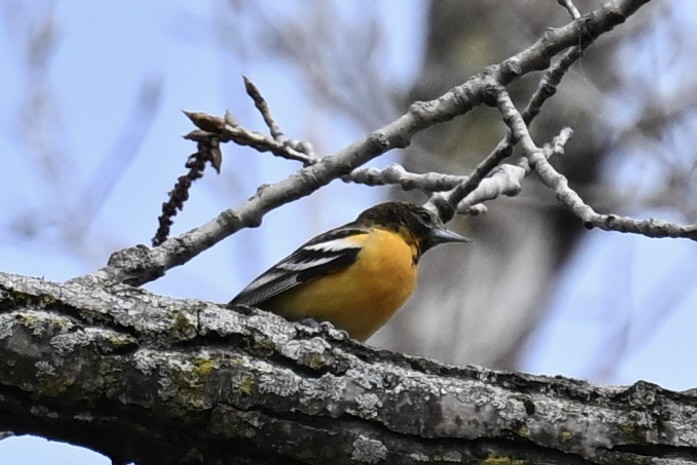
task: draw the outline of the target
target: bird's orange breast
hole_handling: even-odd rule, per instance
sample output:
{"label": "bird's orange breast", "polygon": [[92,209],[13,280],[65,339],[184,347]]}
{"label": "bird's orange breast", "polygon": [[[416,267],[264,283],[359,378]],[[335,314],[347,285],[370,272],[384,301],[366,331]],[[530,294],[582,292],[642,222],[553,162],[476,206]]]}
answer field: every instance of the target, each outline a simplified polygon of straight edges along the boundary
{"label": "bird's orange breast", "polygon": [[376,229],[369,233],[358,235],[349,239],[363,246],[355,262],[344,269],[294,288],[264,303],[261,307],[293,320],[311,318],[320,321],[329,321],[336,326],[345,330],[353,337],[360,340],[365,340],[381,327],[408,298],[412,293],[416,283],[417,267],[414,257],[415,249],[409,246],[397,233]]}

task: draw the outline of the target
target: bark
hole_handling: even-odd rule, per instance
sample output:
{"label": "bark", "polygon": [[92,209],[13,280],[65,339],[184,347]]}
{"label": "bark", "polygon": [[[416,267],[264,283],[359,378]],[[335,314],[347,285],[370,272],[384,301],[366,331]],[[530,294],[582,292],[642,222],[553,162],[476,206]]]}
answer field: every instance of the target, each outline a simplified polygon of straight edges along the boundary
{"label": "bark", "polygon": [[115,463],[159,464],[378,463],[590,464],[678,464],[697,463],[697,396],[691,392],[676,393],[642,381],[628,387],[600,387],[576,380],[500,372],[472,366],[458,368],[365,346],[324,325],[315,327],[289,323],[275,315],[249,308],[230,310],[209,302],[167,298],[125,285],[102,286],[97,279],[60,284],[29,277],[0,273],[0,429],[20,434],[29,433],[83,445],[110,456]]}

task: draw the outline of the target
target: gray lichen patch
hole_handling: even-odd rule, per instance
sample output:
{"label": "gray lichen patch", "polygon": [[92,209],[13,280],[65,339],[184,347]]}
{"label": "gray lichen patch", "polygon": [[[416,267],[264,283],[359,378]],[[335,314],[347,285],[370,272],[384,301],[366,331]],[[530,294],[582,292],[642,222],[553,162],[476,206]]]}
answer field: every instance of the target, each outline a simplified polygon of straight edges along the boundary
{"label": "gray lichen patch", "polygon": [[221,308],[211,304],[200,309],[198,313],[200,334],[204,336],[213,333],[221,337],[225,337],[241,335],[247,336],[254,334],[260,343],[264,343],[270,347],[281,347],[296,337],[296,331],[292,324],[280,316],[257,309],[249,309],[250,313],[243,313],[234,309]]}
{"label": "gray lichen patch", "polygon": [[145,375],[151,375],[161,362],[162,358],[159,351],[147,349],[140,349],[133,354],[133,362],[136,369]]}
{"label": "gray lichen patch", "polygon": [[358,463],[375,464],[380,462],[386,459],[388,450],[386,446],[379,440],[369,438],[361,434],[353,443],[353,448],[351,458]]}
{"label": "gray lichen patch", "polygon": [[273,394],[280,397],[286,397],[295,396],[298,394],[300,387],[300,379],[295,373],[290,370],[275,370],[275,372],[264,373],[260,374],[258,378],[259,392],[266,394]]}
{"label": "gray lichen patch", "polygon": [[314,337],[307,340],[291,340],[286,343],[279,346],[278,348],[281,354],[290,359],[295,361],[301,365],[314,369],[318,369],[334,365],[334,358],[332,354],[332,347],[326,340],[319,337]]}
{"label": "gray lichen patch", "polygon": [[239,320],[244,316],[232,310],[226,311],[216,307],[211,306],[202,308],[198,313],[198,317],[200,328],[200,334],[205,336],[211,333],[215,333],[222,337],[235,334],[247,334],[244,324]]}
{"label": "gray lichen patch", "polygon": [[97,330],[85,329],[87,330],[77,330],[77,331],[65,334],[59,334],[50,339],[50,345],[56,350],[58,354],[62,354],[74,351],[76,347],[86,347],[93,343],[94,343]]}
{"label": "gray lichen patch", "polygon": [[67,332],[76,327],[76,324],[70,318],[62,316],[43,310],[27,310],[0,314],[0,340],[10,336],[12,332],[13,327],[19,326],[27,330],[32,336],[40,338],[48,337]]}
{"label": "gray lichen patch", "polygon": [[126,305],[121,304],[121,308],[113,312],[115,320],[119,325],[132,328],[141,334],[163,335],[165,334],[178,340],[188,340],[198,335],[198,317],[196,311],[182,307],[180,302],[171,308],[164,307],[153,298],[143,297],[137,300],[128,301]]}
{"label": "gray lichen patch", "polygon": [[377,394],[373,393],[366,393],[355,396],[355,400],[359,411],[363,412],[363,413],[366,418],[377,417],[377,411],[382,405],[382,400]]}
{"label": "gray lichen patch", "polygon": [[77,348],[86,347],[93,344],[98,348],[100,352],[106,354],[129,347],[136,347],[137,341],[131,336],[108,329],[102,328],[89,327],[82,329],[78,329],[74,332],[59,334],[50,339],[50,344],[60,354],[72,352]]}
{"label": "gray lichen patch", "polygon": [[218,390],[213,380],[217,374],[219,366],[218,356],[213,352],[203,351],[193,354],[182,352],[165,352],[146,349],[139,349],[133,355],[137,370],[150,377],[151,381],[157,386],[157,396],[161,402],[166,402],[172,400],[177,409],[183,411],[198,411],[211,409],[218,398],[211,393]]}

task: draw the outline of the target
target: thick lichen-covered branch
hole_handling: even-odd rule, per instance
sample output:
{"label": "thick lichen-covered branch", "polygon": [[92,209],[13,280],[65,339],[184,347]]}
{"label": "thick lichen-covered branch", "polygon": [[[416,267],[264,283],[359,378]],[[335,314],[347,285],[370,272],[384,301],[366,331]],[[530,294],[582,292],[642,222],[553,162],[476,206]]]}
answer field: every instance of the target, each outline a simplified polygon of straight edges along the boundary
{"label": "thick lichen-covered branch", "polygon": [[605,464],[660,463],[659,457],[672,457],[672,463],[694,463],[697,456],[697,397],[641,382],[629,387],[602,388],[575,380],[496,372],[475,367],[457,368],[443,366],[429,360],[376,350],[345,338],[341,332],[289,323],[277,316],[252,309],[229,310],[207,302],[170,299],[120,285],[105,288],[75,283],[62,285],[26,277],[0,273],[0,430],[37,434],[91,447],[122,463],[224,463],[234,456],[237,463],[443,463],[486,463]]}

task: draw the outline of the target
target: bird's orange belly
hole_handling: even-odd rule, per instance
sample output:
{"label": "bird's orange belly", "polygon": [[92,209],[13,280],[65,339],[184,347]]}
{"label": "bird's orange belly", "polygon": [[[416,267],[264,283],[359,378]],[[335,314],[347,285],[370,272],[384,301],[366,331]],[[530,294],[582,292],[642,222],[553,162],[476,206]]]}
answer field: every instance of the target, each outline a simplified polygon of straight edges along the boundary
{"label": "bird's orange belly", "polygon": [[292,320],[312,318],[319,321],[329,321],[338,327],[345,330],[353,337],[360,340],[365,340],[386,323],[393,314],[409,298],[415,286],[417,269],[413,259],[413,251],[404,241],[395,234],[383,231],[378,231],[369,235],[355,263],[345,269],[297,287],[267,302],[262,307]]}

